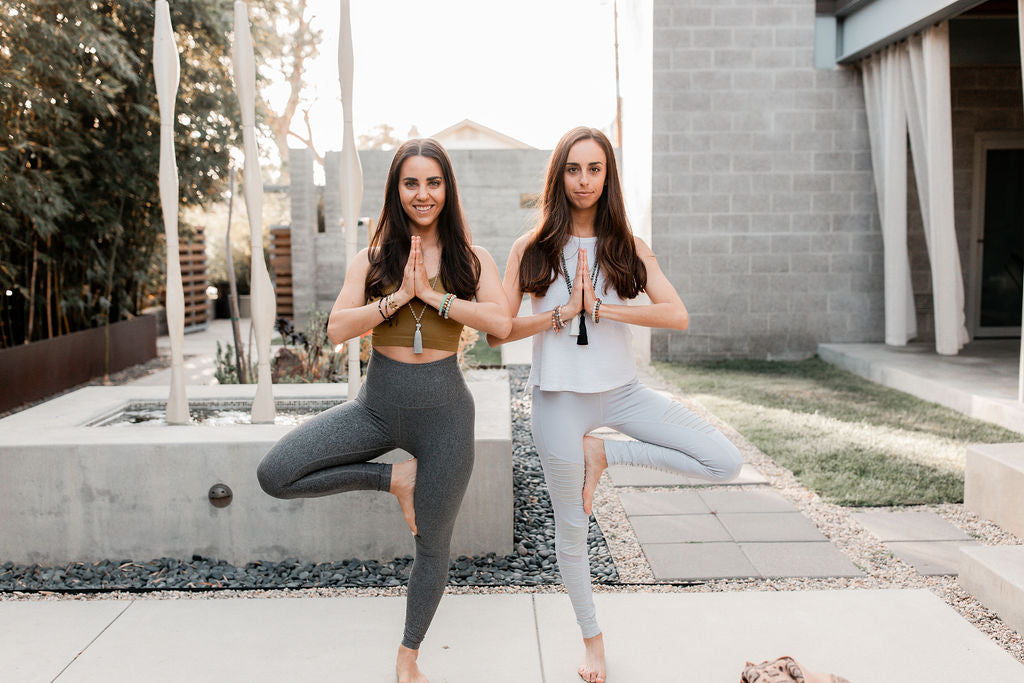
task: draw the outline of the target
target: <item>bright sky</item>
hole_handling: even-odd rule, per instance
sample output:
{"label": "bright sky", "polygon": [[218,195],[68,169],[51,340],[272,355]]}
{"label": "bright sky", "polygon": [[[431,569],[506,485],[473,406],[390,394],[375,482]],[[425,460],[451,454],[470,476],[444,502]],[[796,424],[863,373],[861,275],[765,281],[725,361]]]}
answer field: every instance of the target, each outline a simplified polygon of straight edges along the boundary
{"label": "bright sky", "polygon": [[[427,3],[417,0],[352,0],[351,7],[354,54],[354,124],[356,136],[386,122],[403,138],[414,124],[422,135],[431,135],[467,117],[541,149],[551,149],[563,133],[578,124],[606,128],[615,116],[613,0],[514,0],[506,2],[455,0]],[[321,152],[342,148],[342,115],[337,70],[339,7],[338,0],[310,0],[314,25],[324,31],[319,56],[310,68],[308,82],[313,84],[311,120],[316,148]],[[266,92],[275,107],[288,96],[285,87]],[[293,131],[304,133],[301,110],[293,121]]]}

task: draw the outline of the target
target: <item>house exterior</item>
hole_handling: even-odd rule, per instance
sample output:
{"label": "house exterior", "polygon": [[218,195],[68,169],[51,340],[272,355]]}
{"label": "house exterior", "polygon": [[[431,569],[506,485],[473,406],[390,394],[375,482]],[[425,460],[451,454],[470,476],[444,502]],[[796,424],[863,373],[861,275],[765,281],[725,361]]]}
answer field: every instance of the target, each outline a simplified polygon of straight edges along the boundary
{"label": "house exterior", "polygon": [[[682,294],[692,316],[688,332],[653,331],[650,350],[654,358],[689,359],[708,357],[796,358],[809,356],[821,342],[933,342],[940,353],[955,353],[965,340],[989,334],[1020,335],[1022,223],[1018,198],[1024,196],[1020,151],[1024,146],[1017,2],[916,0],[748,0],[726,4],[712,0],[654,1],[619,4],[623,99],[623,166],[635,229],[650,236],[663,269]],[[884,139],[897,146],[907,134],[870,126],[863,71],[886,50],[907,52],[916,40],[919,54],[903,81],[921,74],[921,84],[894,87],[886,97],[867,96],[876,107],[901,102],[914,92],[927,105],[902,114],[908,122],[937,110],[921,131],[910,125],[910,150],[902,153],[903,190],[887,193],[892,202],[882,205],[885,171],[875,168],[884,155],[871,152]],[[886,226],[898,223],[903,196],[905,237],[883,233],[880,207],[886,208]],[[900,177],[899,153],[889,153],[889,180]],[[942,99],[946,100],[948,139],[943,143]],[[917,174],[937,189],[923,193]],[[938,69],[944,48],[947,66]]]}

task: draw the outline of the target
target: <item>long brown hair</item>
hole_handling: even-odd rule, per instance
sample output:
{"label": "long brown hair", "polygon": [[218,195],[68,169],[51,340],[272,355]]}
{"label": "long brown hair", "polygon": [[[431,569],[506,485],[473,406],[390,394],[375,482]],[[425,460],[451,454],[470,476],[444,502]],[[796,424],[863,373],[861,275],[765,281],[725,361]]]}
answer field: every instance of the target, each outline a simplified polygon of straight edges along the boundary
{"label": "long brown hair", "polygon": [[471,245],[471,236],[464,218],[450,158],[440,143],[430,138],[408,140],[398,148],[391,164],[386,183],[384,204],[378,221],[378,228],[370,242],[368,254],[370,266],[364,283],[367,298],[375,298],[384,294],[388,288],[400,286],[411,247],[411,233],[406,215],[401,203],[399,188],[401,167],[407,158],[421,156],[435,160],[441,168],[445,191],[445,202],[438,218],[438,237],[441,248],[440,277],[445,289],[464,299],[470,299],[475,296],[481,272],[481,264]]}
{"label": "long brown hair", "polygon": [[602,147],[606,157],[606,184],[598,200],[594,226],[597,239],[597,261],[605,278],[605,291],[610,284],[623,299],[632,299],[647,288],[647,269],[639,257],[626,213],[614,150],[608,138],[598,129],[578,126],[565,134],[553,150],[547,169],[540,219],[524,252],[519,267],[519,285],[521,291],[543,296],[560,271],[560,252],[571,236],[572,218],[571,207],[565,191],[564,174],[567,160],[571,147],[581,140],[592,139]]}

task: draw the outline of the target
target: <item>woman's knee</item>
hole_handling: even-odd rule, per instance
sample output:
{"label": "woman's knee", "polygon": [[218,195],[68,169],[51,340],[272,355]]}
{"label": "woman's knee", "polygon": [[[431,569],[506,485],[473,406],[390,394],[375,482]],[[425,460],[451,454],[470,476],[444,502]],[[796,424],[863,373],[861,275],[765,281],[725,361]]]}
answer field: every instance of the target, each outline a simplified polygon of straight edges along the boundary
{"label": "woman's knee", "polygon": [[285,478],[281,476],[280,468],[276,466],[277,460],[275,456],[276,449],[272,449],[261,461],[257,469],[257,479],[264,492],[273,497],[281,499],[295,498]]}
{"label": "woman's knee", "polygon": [[727,446],[723,448],[723,453],[721,461],[714,469],[714,479],[716,482],[725,483],[735,480],[740,474],[743,466],[743,458],[736,446],[723,437],[723,440]]}

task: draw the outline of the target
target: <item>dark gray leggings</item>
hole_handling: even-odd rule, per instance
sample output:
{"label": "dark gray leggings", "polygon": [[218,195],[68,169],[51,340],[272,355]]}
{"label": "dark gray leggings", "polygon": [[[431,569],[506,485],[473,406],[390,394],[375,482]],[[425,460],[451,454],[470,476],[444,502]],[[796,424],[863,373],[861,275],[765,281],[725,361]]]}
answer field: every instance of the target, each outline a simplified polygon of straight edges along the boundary
{"label": "dark gray leggings", "polygon": [[261,461],[257,473],[261,486],[269,495],[284,499],[321,496],[353,490],[390,490],[391,464],[367,462],[397,447],[418,458],[414,499],[417,530],[415,563],[410,574],[403,645],[418,650],[442,596],[447,581],[452,531],[471,474],[474,458],[474,403],[454,355],[443,360],[421,364],[401,363],[374,351],[368,367],[367,376],[356,399],[330,408],[286,434]]}

